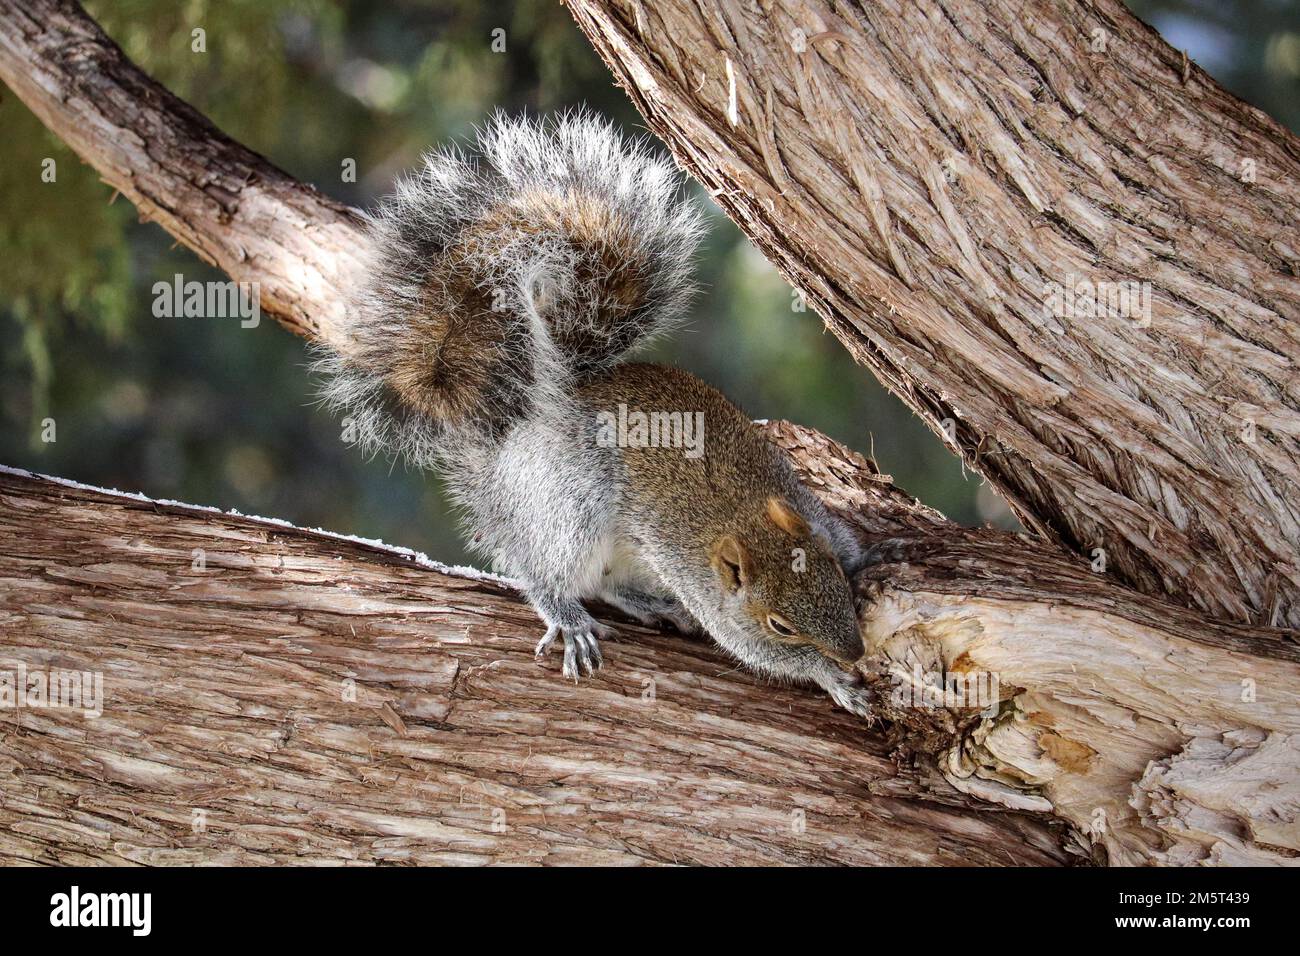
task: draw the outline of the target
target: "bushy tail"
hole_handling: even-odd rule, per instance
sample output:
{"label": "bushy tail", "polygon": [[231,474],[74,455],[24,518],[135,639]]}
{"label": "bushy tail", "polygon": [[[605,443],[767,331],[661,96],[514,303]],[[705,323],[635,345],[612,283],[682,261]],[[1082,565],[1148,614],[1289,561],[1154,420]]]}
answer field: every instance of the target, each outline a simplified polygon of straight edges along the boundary
{"label": "bushy tail", "polygon": [[690,298],[692,257],[701,228],[699,213],[679,195],[680,178],[670,162],[653,154],[643,141],[626,141],[605,121],[582,111],[547,121],[497,115],[478,133],[476,158],[450,148],[426,155],[421,171],[402,180],[371,218],[368,280],[350,299],[347,322],[352,345],[343,354],[323,359],[326,401],[351,415],[360,440],[371,448],[402,451],[422,465],[431,457],[431,426],[501,428],[539,402],[569,391],[576,381],[608,366],[673,322]]}

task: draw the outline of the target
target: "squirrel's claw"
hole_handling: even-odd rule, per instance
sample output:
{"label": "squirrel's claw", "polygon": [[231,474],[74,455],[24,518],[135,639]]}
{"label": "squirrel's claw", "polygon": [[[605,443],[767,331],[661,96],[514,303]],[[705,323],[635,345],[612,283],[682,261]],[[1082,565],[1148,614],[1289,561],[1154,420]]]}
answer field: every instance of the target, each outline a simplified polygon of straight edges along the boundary
{"label": "squirrel's claw", "polygon": [[591,675],[604,663],[597,638],[613,637],[615,632],[610,628],[592,621],[583,629],[566,629],[558,625],[550,625],[536,648],[535,656],[540,659],[559,638],[563,639],[564,646],[562,672],[565,678],[576,681],[583,675]]}
{"label": "squirrel's claw", "polygon": [[874,695],[862,680],[861,675],[836,672],[824,680],[818,681],[835,703],[851,713],[874,721],[876,715],[873,709]]}

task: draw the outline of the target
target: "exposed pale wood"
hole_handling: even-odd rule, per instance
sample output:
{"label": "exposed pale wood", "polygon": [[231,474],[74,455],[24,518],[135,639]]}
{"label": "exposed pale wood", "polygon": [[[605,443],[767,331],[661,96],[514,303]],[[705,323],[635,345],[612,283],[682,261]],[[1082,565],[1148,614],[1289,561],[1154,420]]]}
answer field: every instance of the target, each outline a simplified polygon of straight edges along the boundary
{"label": "exposed pale wood", "polygon": [[[1080,554],[1103,548],[1115,578],[1225,619],[1300,626],[1300,244],[1300,145],[1292,133],[1232,96],[1113,0],[931,0],[859,3],[687,0],[573,0],[566,4],[656,133],[817,309],[847,348],[1005,494],[1027,526]],[[1057,319],[1044,309],[1046,287],[1071,280],[1151,282],[1151,325],[1118,317]]]}
{"label": "exposed pale wood", "polygon": [[[774,441],[791,451],[806,483],[855,520],[871,541],[876,562],[859,575],[867,669],[880,688],[881,711],[904,750],[933,761],[950,784],[965,792],[1021,809],[1047,809],[1069,821],[1115,864],[1174,863],[1297,864],[1300,855],[1300,632],[1215,623],[1137,592],[1104,586],[1090,568],[1027,536],[959,528],[905,496],[865,460],[821,436],[784,423],[770,428]],[[923,675],[990,675],[996,677],[1002,706],[989,717],[968,708],[915,706],[915,697],[899,701],[895,692],[915,685],[918,671]]]}

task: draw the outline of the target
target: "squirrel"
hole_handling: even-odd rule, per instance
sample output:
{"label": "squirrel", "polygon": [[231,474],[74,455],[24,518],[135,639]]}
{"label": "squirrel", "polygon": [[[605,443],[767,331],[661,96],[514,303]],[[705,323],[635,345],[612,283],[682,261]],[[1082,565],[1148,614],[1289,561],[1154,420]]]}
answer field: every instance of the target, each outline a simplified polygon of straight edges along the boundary
{"label": "squirrel", "polygon": [[454,148],[430,153],[368,217],[365,279],[349,295],[345,315],[347,346],[318,360],[324,403],[350,417],[362,451],[400,456],[417,468],[438,470],[472,530],[472,546],[517,580],[546,626],[536,656],[561,641],[564,677],[576,680],[602,666],[601,640],[614,632],[592,617],[582,602],[599,599],[647,626],[669,623],[685,633],[707,632],[729,655],[768,678],[818,685],[848,711],[870,717],[871,696],[853,665],[864,653],[849,577],[863,558],[850,527],[798,481],[787,458],[720,392],[680,369],[625,360],[626,355],[672,326],[693,296],[692,262],[704,219],[681,194],[681,178],[671,163],[590,113],[576,111],[548,121],[496,115],[478,133],[474,158]]}

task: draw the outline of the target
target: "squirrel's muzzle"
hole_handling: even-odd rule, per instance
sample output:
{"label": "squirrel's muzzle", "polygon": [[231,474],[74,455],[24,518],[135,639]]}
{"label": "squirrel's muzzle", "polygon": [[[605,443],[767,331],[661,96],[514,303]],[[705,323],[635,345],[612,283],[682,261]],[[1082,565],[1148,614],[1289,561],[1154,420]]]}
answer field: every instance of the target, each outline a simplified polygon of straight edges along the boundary
{"label": "squirrel's muzzle", "polygon": [[865,648],[860,634],[855,627],[852,633],[844,635],[838,641],[821,644],[819,649],[827,656],[836,662],[850,669],[865,655]]}

